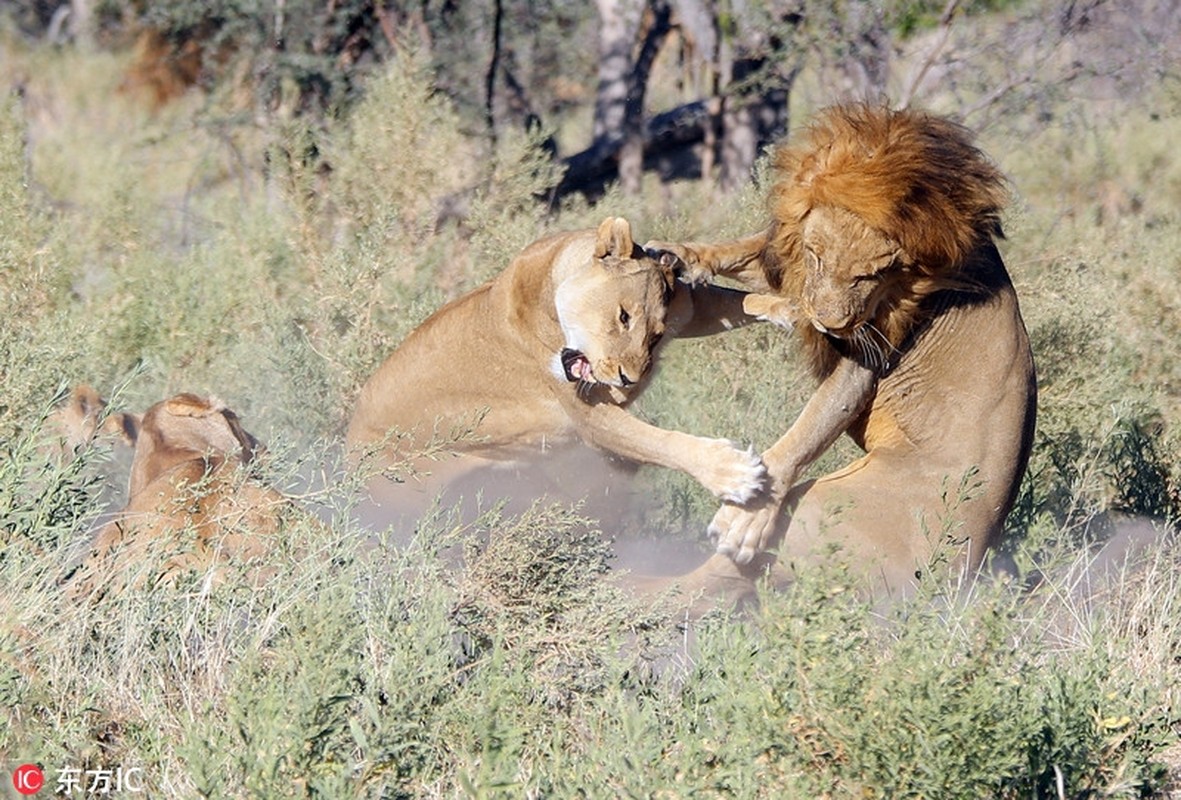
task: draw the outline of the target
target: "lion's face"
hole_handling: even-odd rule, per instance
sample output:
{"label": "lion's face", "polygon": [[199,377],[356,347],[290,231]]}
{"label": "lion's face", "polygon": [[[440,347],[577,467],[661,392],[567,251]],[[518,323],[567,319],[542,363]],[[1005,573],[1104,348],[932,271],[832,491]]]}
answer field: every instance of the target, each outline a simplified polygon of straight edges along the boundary
{"label": "lion's face", "polygon": [[600,228],[595,251],[588,263],[560,283],[555,292],[555,304],[564,337],[564,345],[555,371],[567,380],[579,383],[580,388],[597,382],[624,390],[641,381],[651,367],[653,350],[664,332],[674,279],[669,261],[649,258],[632,242],[626,220],[607,220]]}
{"label": "lion's face", "polygon": [[866,224],[856,215],[838,207],[817,207],[809,213],[803,224],[804,275],[802,284],[801,311],[814,327],[822,333],[840,338],[852,339],[876,318],[880,305],[889,295],[903,268],[903,253],[899,244]]}

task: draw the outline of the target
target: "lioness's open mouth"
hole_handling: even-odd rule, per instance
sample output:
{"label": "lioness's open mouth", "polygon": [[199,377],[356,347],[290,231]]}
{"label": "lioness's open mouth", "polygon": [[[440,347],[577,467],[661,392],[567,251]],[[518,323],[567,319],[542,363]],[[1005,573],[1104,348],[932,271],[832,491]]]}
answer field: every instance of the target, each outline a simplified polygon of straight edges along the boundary
{"label": "lioness's open mouth", "polygon": [[589,361],[582,352],[569,348],[564,348],[560,354],[560,358],[567,380],[571,382],[582,380],[589,381],[593,379],[593,371]]}

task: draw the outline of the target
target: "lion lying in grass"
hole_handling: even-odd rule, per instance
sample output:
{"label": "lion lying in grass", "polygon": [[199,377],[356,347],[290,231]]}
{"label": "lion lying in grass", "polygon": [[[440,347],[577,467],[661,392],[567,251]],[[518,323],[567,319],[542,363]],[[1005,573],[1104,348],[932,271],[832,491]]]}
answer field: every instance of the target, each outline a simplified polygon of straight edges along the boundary
{"label": "lion lying in grass", "polygon": [[[253,559],[267,552],[286,515],[295,509],[283,495],[251,478],[247,468],[261,445],[242,427],[236,415],[217,400],[184,393],[154,405],[141,416],[112,413],[103,424],[128,433],[135,445],[126,507],[96,533],[89,555],[70,580],[70,591],[78,596],[137,585],[148,577],[146,563],[153,554],[163,562],[153,578],[166,579],[183,569],[203,567],[229,557]],[[103,407],[91,401],[90,409]]]}
{"label": "lion lying in grass", "polygon": [[[747,506],[725,503],[709,525],[719,553],[679,582],[687,589],[749,594],[754,579],[769,569],[777,582],[789,580],[789,567],[839,550],[890,589],[904,591],[943,557],[971,572],[998,541],[1028,460],[1035,422],[1036,384],[1030,346],[1011,282],[993,240],[1001,236],[999,217],[1007,197],[1002,176],[958,124],[922,112],[849,105],[825,110],[794,143],[775,151],[770,227],[746,238],[722,244],[649,244],[682,257],[696,277],[727,275],[759,294],[747,297],[747,311],[794,328],[820,387],[783,437],[762,454],[772,481],[764,500]],[[802,472],[843,433],[848,433],[867,454],[839,471],[795,486]]]}
{"label": "lion lying in grass", "polygon": [[[390,511],[419,511],[430,497],[468,472],[493,465],[510,466],[535,461],[578,440],[630,461],[684,470],[717,496],[734,503],[748,502],[762,489],[765,473],[758,457],[728,441],[657,428],[633,416],[625,407],[646,387],[662,335],[704,335],[751,321],[741,310],[742,293],[710,286],[694,289],[676,281],[669,258],[654,260],[635,244],[627,220],[609,217],[597,229],[558,234],[529,245],[496,279],[441,308],[405,339],[363,387],[346,438],[354,458],[369,450],[386,466],[408,457],[416,480],[392,486],[371,482],[374,497]],[[441,441],[458,456],[430,458],[419,455]],[[533,475],[534,480],[558,483],[562,478],[547,470]],[[495,483],[495,474],[484,471],[483,476]]]}

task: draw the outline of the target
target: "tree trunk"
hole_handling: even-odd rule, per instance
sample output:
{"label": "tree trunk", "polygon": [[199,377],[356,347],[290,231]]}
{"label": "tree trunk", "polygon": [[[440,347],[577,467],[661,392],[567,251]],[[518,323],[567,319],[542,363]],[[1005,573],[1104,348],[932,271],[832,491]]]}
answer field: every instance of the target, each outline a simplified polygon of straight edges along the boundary
{"label": "tree trunk", "polygon": [[[639,191],[643,169],[657,168],[664,177],[709,177],[715,158],[721,166],[718,178],[721,188],[731,191],[748,183],[761,148],[786,132],[788,92],[798,70],[798,57],[789,60],[784,42],[749,18],[739,25],[734,14],[722,15],[716,5],[696,0],[596,0],[600,16],[600,63],[592,146],[563,160],[567,171],[553,194],[557,198],[574,191],[596,196],[610,180],[618,179],[627,193]],[[711,76],[707,99],[691,103],[647,121],[643,106],[652,62],[672,28],[674,11],[691,74]],[[787,25],[798,24],[793,4],[780,14]]]}
{"label": "tree trunk", "polygon": [[70,0],[70,14],[68,22],[69,33],[76,47],[85,51],[93,49],[94,43],[94,28],[92,0]]}
{"label": "tree trunk", "polygon": [[638,194],[641,188],[644,165],[645,131],[644,99],[652,65],[670,29],[670,6],[663,0],[652,0],[650,10],[645,13],[641,31],[642,41],[629,76],[624,121],[624,139],[619,156],[619,172],[622,189],[628,194]]}
{"label": "tree trunk", "polygon": [[[739,59],[723,67],[728,74],[730,91],[724,95],[722,105],[719,184],[721,189],[728,192],[742,188],[750,181],[755,163],[762,149],[787,134],[790,87],[799,71],[799,66],[788,65],[773,50],[768,56],[760,55]],[[758,90],[743,87],[759,73],[765,73],[757,83],[763,86]]]}
{"label": "tree trunk", "polygon": [[600,16],[599,67],[594,116],[593,138],[597,142],[605,140],[621,143],[624,137],[628,95],[633,64],[632,56],[645,4],[642,0],[595,0]]}
{"label": "tree trunk", "polygon": [[756,119],[750,104],[739,97],[730,97],[723,102],[722,129],[719,186],[725,192],[735,191],[749,182],[758,151],[759,141]]}
{"label": "tree trunk", "polygon": [[[643,124],[643,138],[644,168],[657,171],[666,179],[682,178],[695,179],[702,177],[700,145],[710,124],[705,102],[697,101],[655,116]],[[587,149],[563,159],[565,171],[561,180],[552,192],[551,201],[579,191],[591,198],[598,198],[608,183],[619,178],[618,147],[609,146],[604,140]]]}
{"label": "tree trunk", "polygon": [[890,37],[886,27],[883,9],[877,4],[855,4],[850,4],[848,29],[852,36],[850,51],[842,63],[848,88],[854,99],[872,102],[880,102],[886,98],[889,73]]}

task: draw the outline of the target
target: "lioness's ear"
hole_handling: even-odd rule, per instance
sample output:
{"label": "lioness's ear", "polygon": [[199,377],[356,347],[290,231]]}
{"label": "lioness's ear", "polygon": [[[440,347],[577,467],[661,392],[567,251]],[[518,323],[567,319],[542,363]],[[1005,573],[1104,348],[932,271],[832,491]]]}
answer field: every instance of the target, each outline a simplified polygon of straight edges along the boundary
{"label": "lioness's ear", "polygon": [[189,393],[182,393],[171,398],[165,402],[164,410],[173,416],[186,417],[205,417],[220,410],[220,404],[213,398],[206,399]]}
{"label": "lioness's ear", "polygon": [[95,389],[88,384],[80,384],[73,388],[68,405],[80,418],[90,418],[97,417],[105,407],[106,403]]}
{"label": "lioness's ear", "polygon": [[112,413],[106,418],[100,429],[103,433],[115,435],[126,445],[134,447],[138,439],[142,421],[142,415],[128,412]]}
{"label": "lioness's ear", "polygon": [[222,413],[224,418],[241,449],[241,458],[244,463],[249,463],[259,454],[265,451],[265,446],[242,426],[236,414],[228,409],[224,409]]}
{"label": "lioness's ear", "polygon": [[595,258],[603,258],[609,255],[624,258],[631,257],[635,246],[632,236],[630,225],[626,219],[618,217],[611,217],[604,220],[598,228],[595,249]]}

